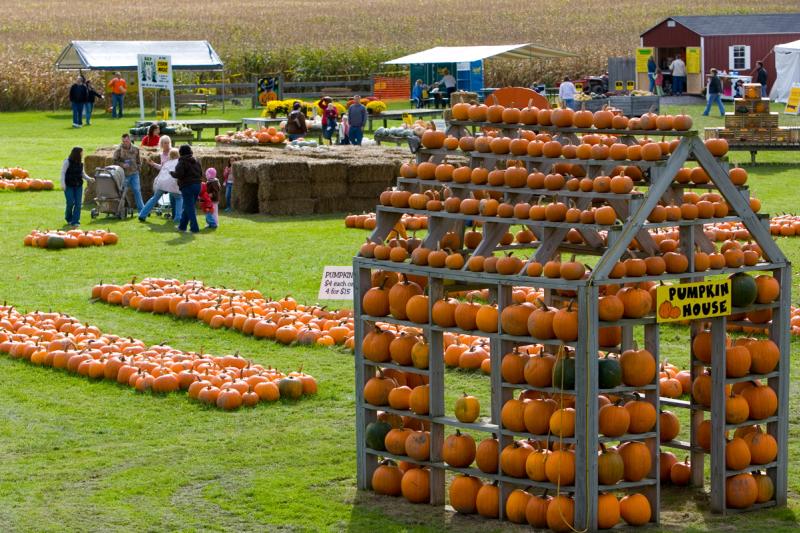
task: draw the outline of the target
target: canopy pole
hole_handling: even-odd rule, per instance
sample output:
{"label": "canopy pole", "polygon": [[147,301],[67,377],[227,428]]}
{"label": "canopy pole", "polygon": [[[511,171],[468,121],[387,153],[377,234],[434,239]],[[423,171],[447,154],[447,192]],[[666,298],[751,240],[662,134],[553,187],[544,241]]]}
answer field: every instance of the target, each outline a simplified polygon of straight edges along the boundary
{"label": "canopy pole", "polygon": [[224,115],[225,111],[225,69],[223,66],[222,73],[222,112]]}

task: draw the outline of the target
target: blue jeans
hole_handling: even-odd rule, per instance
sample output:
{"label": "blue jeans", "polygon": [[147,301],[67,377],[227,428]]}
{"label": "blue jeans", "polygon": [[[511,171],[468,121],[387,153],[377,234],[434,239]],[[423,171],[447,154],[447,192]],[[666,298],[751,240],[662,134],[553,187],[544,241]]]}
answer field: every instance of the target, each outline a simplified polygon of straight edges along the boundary
{"label": "blue jeans", "polygon": [[655,88],[656,82],[655,84],[656,75],[653,71],[648,73],[649,83],[649,90],[650,92],[655,94]]}
{"label": "blue jeans", "polygon": [[566,107],[571,109],[575,109],[575,103],[574,99],[565,99],[563,101]]}
{"label": "blue jeans", "polygon": [[112,96],[112,118],[121,118],[123,111],[123,106],[124,94],[118,94],[114,93]]}
{"label": "blue jeans", "polygon": [[359,127],[351,126],[348,136],[351,144],[356,145],[361,145],[363,138],[363,127]]}
{"label": "blue jeans", "polygon": [[88,103],[88,101],[85,105],[84,109],[84,113],[86,118],[86,125],[89,125],[91,120],[92,113],[93,111],[94,103]]}
{"label": "blue jeans", "polygon": [[334,120],[328,120],[323,130],[323,137],[326,139],[331,140],[334,132],[338,130],[338,123]]}
{"label": "blue jeans", "polygon": [[183,198],[181,193],[169,193],[172,210],[172,221],[179,221],[182,215],[183,207]]}
{"label": "blue jeans", "polygon": [[152,196],[140,211],[138,215],[140,219],[146,219],[149,214],[164,194],[170,194],[170,200],[173,210],[172,216],[174,220],[176,217],[176,213],[180,213],[182,209],[182,198],[180,194],[176,193],[168,193],[165,191],[155,190]]}
{"label": "blue jeans", "polygon": [[199,228],[196,213],[196,204],[201,188],[201,183],[192,183],[181,188],[183,204],[183,209],[178,230],[185,231],[188,225],[193,233],[199,232]]}
{"label": "blue jeans", "polygon": [[767,92],[767,88],[766,84],[763,84],[761,87],[761,95],[762,97],[766,97],[768,96]]}
{"label": "blue jeans", "polygon": [[291,141],[305,137],[304,136],[304,134],[296,133],[289,133],[291,134],[287,134],[287,138],[290,142]]}
{"label": "blue jeans", "polygon": [[672,91],[673,95],[678,96],[682,94],[685,89],[685,85],[686,77],[684,76],[672,76]]}
{"label": "blue jeans", "polygon": [[80,222],[80,216],[82,197],[82,185],[77,186],[65,186],[64,193],[66,200],[65,220],[67,224],[74,225],[78,225]]}
{"label": "blue jeans", "polygon": [[127,175],[126,178],[127,187],[132,191],[137,209],[140,213],[144,207],[144,203],[142,197],[140,185],[140,178],[139,173],[132,173],[134,174]]}
{"label": "blue jeans", "polygon": [[85,104],[83,103],[78,103],[72,102],[71,106],[72,108],[73,122],[73,126],[78,126],[82,125],[82,117],[83,111]]}
{"label": "blue jeans", "polygon": [[725,116],[725,109],[721,99],[721,94],[717,93],[709,93],[707,100],[707,104],[703,113],[704,116],[708,116],[712,105],[716,102],[720,111],[721,116]]}
{"label": "blue jeans", "polygon": [[232,208],[231,200],[232,196],[233,183],[229,181],[226,183],[225,194],[226,206],[226,210],[231,210]]}

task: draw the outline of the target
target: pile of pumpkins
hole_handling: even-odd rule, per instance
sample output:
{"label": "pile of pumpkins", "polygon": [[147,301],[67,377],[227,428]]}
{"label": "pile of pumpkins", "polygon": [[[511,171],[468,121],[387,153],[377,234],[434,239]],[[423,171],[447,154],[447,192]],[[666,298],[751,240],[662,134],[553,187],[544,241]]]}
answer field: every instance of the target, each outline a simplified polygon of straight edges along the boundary
{"label": "pile of pumpkins", "polygon": [[784,236],[788,237],[797,235],[800,236],[800,216],[789,214],[784,214],[770,218],[770,231],[773,236]]}
{"label": "pile of pumpkins", "polygon": [[264,367],[236,354],[216,357],[208,354],[179,351],[165,344],[148,346],[140,340],[104,333],[100,329],[67,315],[51,312],[21,314],[11,306],[0,306],[0,352],[35,365],[55,368],[96,380],[104,379],[133,387],[137,392],[161,394],[187,390],[189,398],[226,410],[232,410],[244,406],[252,407],[262,401],[275,401],[281,398],[294,399],[317,393],[317,381],[301,370],[285,374],[275,369]]}
{"label": "pile of pumpkins", "polygon": [[249,145],[284,144],[286,140],[286,134],[272,126],[268,127],[264,126],[257,130],[250,128],[240,131],[215,136],[215,141],[222,144]]}
{"label": "pile of pumpkins", "polygon": [[606,107],[595,112],[587,110],[573,110],[569,108],[540,109],[531,105],[521,109],[514,107],[505,107],[495,102],[494,105],[459,103],[452,105],[452,116],[454,120],[496,124],[553,126],[560,128],[577,128],[586,129],[591,128],[602,130],[606,129],[657,132],[662,131],[689,131],[693,124],[692,118],[687,114],[669,115],[661,115],[654,113],[647,113],[638,118],[629,118],[624,116],[619,109]]}
{"label": "pile of pumpkins", "polygon": [[0,191],[4,190],[21,192],[26,191],[33,191],[52,190],[54,186],[53,182],[49,180],[37,179],[30,178],[29,171],[19,167],[10,167],[8,168],[0,168]]}
{"label": "pile of pumpkins", "polygon": [[[374,212],[369,213],[355,214],[348,214],[345,218],[345,227],[348,228],[374,230],[377,224],[377,218]],[[424,215],[403,214],[399,222],[404,231],[415,231],[427,229],[428,225],[428,217]]]}
{"label": "pile of pumpkins", "polygon": [[29,234],[24,237],[23,242],[25,246],[35,247],[49,249],[58,249],[97,246],[103,246],[114,245],[118,243],[118,235],[114,232],[103,230],[93,230],[85,231],[75,229],[66,231],[32,230]]}
{"label": "pile of pumpkins", "polygon": [[290,295],[278,300],[267,299],[255,289],[245,291],[205,286],[201,280],[178,281],[174,279],[146,278],[119,285],[99,283],[92,288],[91,297],[111,304],[157,314],[171,314],[180,318],[201,320],[216,330],[223,327],[237,330],[246,335],[274,340],[282,344],[314,344],[324,346],[342,345],[353,350],[354,322],[351,310],[329,311],[319,306],[308,306],[297,303]]}

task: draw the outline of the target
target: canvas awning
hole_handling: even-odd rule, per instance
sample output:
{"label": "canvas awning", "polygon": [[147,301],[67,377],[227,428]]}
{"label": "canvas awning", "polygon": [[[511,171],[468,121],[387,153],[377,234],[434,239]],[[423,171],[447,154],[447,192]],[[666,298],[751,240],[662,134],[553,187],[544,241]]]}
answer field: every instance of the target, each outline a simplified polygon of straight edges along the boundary
{"label": "canvas awning", "polygon": [[222,70],[224,66],[219,56],[207,41],[72,41],[61,53],[56,62],[56,68],[60,70],[137,70],[137,54],[159,54],[171,56],[172,70]]}
{"label": "canvas awning", "polygon": [[385,62],[385,64],[424,64],[469,62],[491,58],[496,59],[518,59],[578,57],[578,55],[566,51],[549,48],[532,43],[519,44],[484,46],[440,46],[398,58]]}
{"label": "canvas awning", "polygon": [[771,100],[784,103],[788,100],[789,94],[793,85],[800,82],[800,40],[774,46],[775,62],[776,80],[769,94]]}

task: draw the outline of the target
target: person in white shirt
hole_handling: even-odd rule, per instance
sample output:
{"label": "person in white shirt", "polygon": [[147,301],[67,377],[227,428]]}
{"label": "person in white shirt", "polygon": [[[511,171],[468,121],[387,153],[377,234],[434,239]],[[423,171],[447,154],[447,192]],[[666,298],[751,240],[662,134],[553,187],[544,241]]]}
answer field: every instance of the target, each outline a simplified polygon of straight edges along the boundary
{"label": "person in white shirt", "polygon": [[575,101],[576,90],[575,86],[571,81],[569,77],[565,77],[561,84],[559,86],[559,98],[563,106],[574,109]]}
{"label": "person in white shirt", "polygon": [[151,210],[153,209],[164,194],[169,194],[172,202],[173,200],[173,220],[179,220],[182,213],[182,200],[176,179],[172,176],[171,171],[174,171],[177,166],[179,157],[179,151],[175,148],[170,148],[168,154],[168,159],[159,165],[159,172],[153,183],[153,195],[139,213],[139,220],[144,223]]}
{"label": "person in white shirt", "polygon": [[438,85],[444,85],[448,100],[451,94],[456,91],[457,82],[454,76],[450,74],[448,69],[444,69],[444,74],[442,78],[438,83]]}
{"label": "person in white shirt", "polygon": [[686,88],[686,66],[680,55],[677,55],[675,59],[668,65],[672,75],[672,93],[676,96],[681,96]]}

